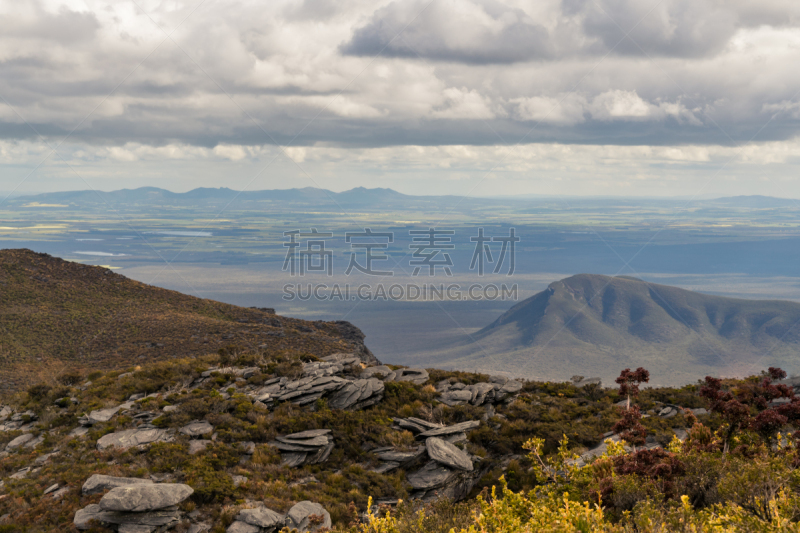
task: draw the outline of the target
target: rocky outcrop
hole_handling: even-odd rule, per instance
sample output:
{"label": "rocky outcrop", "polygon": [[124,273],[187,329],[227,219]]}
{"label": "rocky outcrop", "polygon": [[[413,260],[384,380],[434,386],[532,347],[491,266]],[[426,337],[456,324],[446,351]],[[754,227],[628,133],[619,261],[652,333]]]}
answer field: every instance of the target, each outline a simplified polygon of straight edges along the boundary
{"label": "rocky outcrop", "polygon": [[349,342],[354,349],[354,351],[361,361],[369,365],[380,365],[381,363],[364,343],[365,335],[358,327],[347,321],[335,321],[331,323],[337,328],[343,339]]}
{"label": "rocky outcrop", "polygon": [[118,531],[138,531],[150,533],[159,528],[167,529],[178,524],[181,518],[179,510],[175,507],[142,513],[138,512],[122,512],[106,511],[101,508],[99,504],[91,504],[83,509],[77,511],[72,522],[78,530],[90,529],[92,520],[102,524],[115,525],[119,526]]}
{"label": "rocky outcrop", "polygon": [[440,401],[450,406],[464,405],[469,404],[478,406],[486,404],[492,404],[511,400],[521,391],[523,384],[519,381],[501,377],[492,377],[492,383],[484,382],[467,385],[456,381],[446,380],[437,383],[436,388],[440,395]]}
{"label": "rocky outcrop", "polygon": [[177,506],[194,492],[188,485],[178,484],[154,484],[132,481],[128,478],[112,478],[108,475],[98,479],[93,476],[83,485],[93,491],[102,485],[118,484],[102,497],[98,504],[92,504],[76,512],[73,521],[76,528],[82,530],[89,529],[93,521],[108,525],[116,525],[118,532],[141,532],[150,533],[159,528],[165,530],[177,524],[182,518]]}
{"label": "rocky outcrop", "polygon": [[305,464],[317,464],[326,461],[334,447],[334,443],[329,430],[325,429],[316,429],[279,437],[269,443],[280,451],[284,465],[295,467]]}
{"label": "rocky outcrop", "polygon": [[312,404],[323,397],[327,398],[329,407],[336,409],[360,409],[376,404],[383,398],[384,390],[383,382],[375,378],[361,379],[351,379],[334,375],[339,373],[361,371],[359,358],[346,354],[336,354],[320,362],[309,363],[304,366],[304,377],[296,380],[290,380],[286,378],[275,378],[264,382],[260,388],[250,393],[251,398],[267,407],[283,402],[290,402],[299,406]]}

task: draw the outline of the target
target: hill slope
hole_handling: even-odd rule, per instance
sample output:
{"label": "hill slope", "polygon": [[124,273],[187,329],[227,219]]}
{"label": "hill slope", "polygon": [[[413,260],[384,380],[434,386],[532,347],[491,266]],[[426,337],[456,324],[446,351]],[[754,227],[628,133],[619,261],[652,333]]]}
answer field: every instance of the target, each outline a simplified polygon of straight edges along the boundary
{"label": "hill slope", "polygon": [[548,289],[518,304],[458,346],[439,354],[437,364],[463,368],[511,372],[519,376],[544,379],[566,379],[575,373],[612,379],[620,367],[644,366],[660,377],[660,384],[678,384],[693,381],[703,375],[741,376],[772,366],[780,366],[791,373],[800,371],[800,304],[786,301],[756,301],[713,296],[646,282],[633,278],[581,274],[551,284]]}
{"label": "hill slope", "polygon": [[0,250],[0,388],[17,389],[31,382],[52,377],[65,370],[112,369],[143,362],[207,354],[232,345],[248,350],[307,352],[323,355],[344,351],[357,351],[365,360],[376,361],[363,342],[363,333],[347,322],[311,322],[277,316],[269,310],[249,309],[198,298],[133,281],[104,268],[73,263],[27,250]]}

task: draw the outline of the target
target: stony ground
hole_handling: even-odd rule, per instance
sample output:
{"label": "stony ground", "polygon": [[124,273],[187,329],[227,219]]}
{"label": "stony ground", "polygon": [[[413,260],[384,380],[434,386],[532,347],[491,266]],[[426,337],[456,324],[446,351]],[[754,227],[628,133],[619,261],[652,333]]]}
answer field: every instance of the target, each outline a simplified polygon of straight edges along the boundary
{"label": "stony ground", "polygon": [[[285,526],[311,531],[323,527],[346,528],[362,519],[369,496],[379,505],[394,505],[400,500],[431,501],[442,497],[455,500],[469,499],[504,475],[514,489],[530,488],[536,483],[521,445],[531,436],[541,436],[552,451],[564,433],[586,460],[600,452],[618,415],[616,390],[603,388],[596,380],[576,379],[574,383],[534,383],[476,374],[377,365],[362,353],[345,352],[318,357],[308,354],[223,354],[164,362],[115,372],[60,376],[58,385],[37,385],[5,399],[0,412],[0,525],[6,531],[64,531],[76,528],[127,533],[161,531],[269,531]],[[648,389],[639,401],[647,412],[648,448],[666,445],[676,433],[682,437],[685,420],[678,406],[693,408],[698,416],[707,417],[692,387],[681,389]]]}

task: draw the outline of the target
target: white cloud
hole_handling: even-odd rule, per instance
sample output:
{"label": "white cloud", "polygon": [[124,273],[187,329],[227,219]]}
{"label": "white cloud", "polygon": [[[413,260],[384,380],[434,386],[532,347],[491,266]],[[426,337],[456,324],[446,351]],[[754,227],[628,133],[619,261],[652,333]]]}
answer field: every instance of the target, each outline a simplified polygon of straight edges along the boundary
{"label": "white cloud", "polygon": [[[664,164],[715,163],[731,142],[748,145],[736,162],[787,165],[792,151],[766,146],[792,146],[799,130],[800,3],[784,0],[747,1],[665,0],[654,7],[634,0],[457,0],[411,1],[317,0],[259,3],[241,0],[197,6],[196,2],[146,0],[135,4],[105,0],[35,0],[28,2],[0,0],[0,94],[13,108],[0,102],[0,160],[4,171],[25,164],[34,169],[38,132],[55,145],[69,133],[69,160],[78,162],[87,174],[116,162],[135,169],[162,161],[167,165],[200,162],[250,164],[274,152],[266,142],[282,144],[296,164],[361,164],[375,176],[391,175],[392,166],[464,170],[464,163],[483,170],[484,160],[498,162],[511,173],[579,168],[570,161],[586,161],[582,171],[589,174],[597,161],[615,161],[631,175],[652,175],[629,161],[638,156],[646,168],[653,157]],[[527,156],[512,156],[504,167],[499,137],[511,145],[523,139],[526,154],[535,154],[536,167]],[[167,187],[180,171],[158,176]],[[604,157],[587,156],[602,145]]]}
{"label": "white cloud", "polygon": [[443,90],[444,104],[438,108],[434,109],[430,116],[435,118],[452,119],[493,119],[496,115],[492,110],[490,101],[476,90],[472,89],[451,87]]}

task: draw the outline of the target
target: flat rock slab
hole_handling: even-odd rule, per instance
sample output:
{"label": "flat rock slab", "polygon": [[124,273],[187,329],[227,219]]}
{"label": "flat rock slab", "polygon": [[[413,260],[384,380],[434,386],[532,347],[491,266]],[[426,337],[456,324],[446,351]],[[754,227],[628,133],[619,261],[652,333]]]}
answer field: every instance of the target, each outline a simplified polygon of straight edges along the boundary
{"label": "flat rock slab", "polygon": [[392,451],[385,451],[377,454],[378,458],[384,461],[391,462],[403,463],[414,460],[422,454],[422,450],[408,452],[404,452],[391,450]]}
{"label": "flat rock slab", "polygon": [[469,421],[445,427],[428,430],[419,434],[418,437],[434,437],[465,432],[476,428],[480,426],[480,421]]}
{"label": "flat rock slab", "polygon": [[306,460],[308,453],[299,452],[281,453],[282,465],[285,466],[292,467],[296,467],[302,465]]}
{"label": "flat rock slab", "polygon": [[106,511],[142,512],[162,509],[179,504],[185,500],[194,492],[192,488],[184,484],[166,484],[136,485],[112,488],[99,502],[100,508]]}
{"label": "flat rock slab", "polygon": [[[301,501],[293,506],[289,511],[287,515],[286,525],[290,528],[297,528],[301,533],[316,530],[322,528],[330,529],[332,524],[330,515],[320,504],[308,501]],[[311,516],[322,517],[322,522],[318,524],[311,524]]]}
{"label": "flat rock slab", "polygon": [[410,422],[421,426],[427,429],[436,429],[445,427],[443,424],[431,422],[426,420],[414,417],[410,417],[406,419]]}
{"label": "flat rock slab", "polygon": [[454,477],[458,474],[456,472],[434,461],[430,461],[423,468],[416,472],[410,474],[406,477],[413,488],[419,490],[427,490],[443,486]]}
{"label": "flat rock slab", "polygon": [[104,511],[99,504],[90,504],[86,508],[78,510],[75,515],[73,521],[76,528],[80,530],[90,529],[90,521],[94,520],[102,523],[124,525],[136,525],[149,526],[154,528],[179,522],[180,517],[180,513],[176,507],[149,512],[124,512]]}
{"label": "flat rock slab", "polygon": [[322,447],[319,446],[305,446],[293,444],[288,444],[284,442],[276,441],[269,441],[268,444],[282,451],[290,452],[307,453],[314,453]]}
{"label": "flat rock slab", "polygon": [[109,422],[118,411],[125,409],[130,409],[134,403],[130,402],[118,406],[90,412],[86,419],[88,425],[93,425],[99,423]]}
{"label": "flat rock slab", "polygon": [[450,443],[437,437],[429,437],[426,441],[426,446],[429,456],[435,461],[451,468],[466,471],[473,471],[473,464],[467,453]]}
{"label": "flat rock slab", "polygon": [[11,451],[19,448],[26,444],[35,439],[34,435],[28,433],[19,436],[9,442],[6,446],[6,451]]}
{"label": "flat rock slab", "polygon": [[276,437],[276,440],[283,443],[292,445],[308,447],[319,447],[327,445],[329,441],[329,437],[326,435],[322,436],[304,439],[291,438],[287,437]]}
{"label": "flat rock slab", "polygon": [[284,526],[285,515],[274,511],[265,507],[250,509],[243,509],[236,517],[236,521],[242,521],[261,528],[275,528]]}
{"label": "flat rock slab", "polygon": [[100,493],[118,487],[140,484],[152,484],[153,482],[149,479],[117,477],[99,474],[95,474],[86,480],[82,488],[82,494],[87,495]]}
{"label": "flat rock slab", "polygon": [[289,439],[298,440],[307,439],[321,436],[329,434],[332,431],[329,429],[316,429],[312,430],[307,430],[302,432],[286,435],[285,438]]}
{"label": "flat rock slab", "polygon": [[97,449],[101,451],[108,448],[113,447],[124,449],[136,446],[150,444],[155,442],[172,440],[168,430],[156,429],[131,429],[109,434],[102,437],[97,441]]}
{"label": "flat rock slab", "polygon": [[200,437],[214,432],[214,428],[208,421],[194,421],[179,429],[179,432],[192,438]]}

